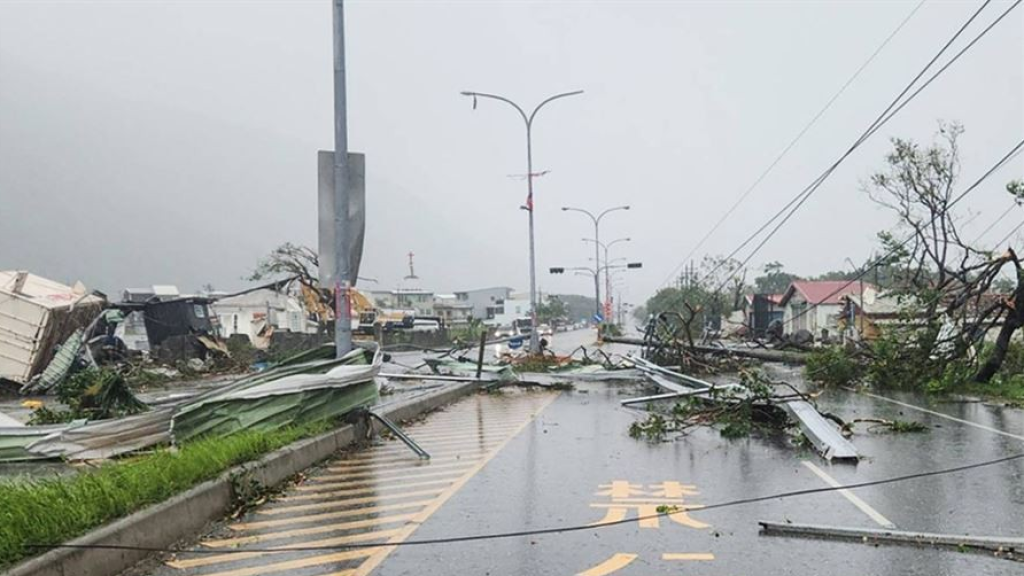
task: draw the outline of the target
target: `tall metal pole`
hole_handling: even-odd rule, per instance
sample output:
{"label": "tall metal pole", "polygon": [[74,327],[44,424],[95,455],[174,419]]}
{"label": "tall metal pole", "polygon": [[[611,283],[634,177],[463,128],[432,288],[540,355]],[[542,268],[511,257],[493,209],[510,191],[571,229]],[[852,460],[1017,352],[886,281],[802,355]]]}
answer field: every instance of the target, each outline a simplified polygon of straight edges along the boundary
{"label": "tall metal pole", "polygon": [[536,272],[535,261],[535,241],[533,187],[534,175],[532,165],[532,116],[526,122],[527,150],[527,166],[528,198],[526,208],[528,212],[529,230],[529,263],[531,318],[531,327],[529,349],[531,353],[539,353],[540,349],[538,332],[537,311]]}
{"label": "tall metal pole", "polygon": [[474,109],[478,98],[486,98],[504,102],[514,107],[518,112],[524,121],[526,129],[527,155],[527,173],[528,191],[527,204],[521,207],[528,211],[529,229],[530,302],[531,306],[531,331],[529,345],[530,353],[538,353],[540,349],[540,340],[537,333],[537,303],[536,280],[534,218],[533,181],[534,175],[532,167],[532,128],[533,122],[539,110],[547,104],[554,100],[584,93],[579,91],[557,94],[546,99],[536,106],[529,115],[517,104],[511,100],[502,96],[491,94],[467,91],[462,91],[462,95],[474,98]]}
{"label": "tall metal pole", "polygon": [[334,160],[334,203],[335,207],[334,222],[334,247],[336,260],[335,271],[335,335],[336,357],[340,358],[352,349],[350,293],[350,249],[349,232],[348,155],[344,31],[344,13],[343,0],[333,0],[334,90],[335,141]]}
{"label": "tall metal pole", "polygon": [[[599,219],[598,219],[589,214],[594,221],[595,235],[595,308],[595,321],[598,317],[602,317],[602,306],[600,296],[600,276],[601,264],[599,256],[600,239],[599,238]],[[605,273],[607,277],[607,269]]]}

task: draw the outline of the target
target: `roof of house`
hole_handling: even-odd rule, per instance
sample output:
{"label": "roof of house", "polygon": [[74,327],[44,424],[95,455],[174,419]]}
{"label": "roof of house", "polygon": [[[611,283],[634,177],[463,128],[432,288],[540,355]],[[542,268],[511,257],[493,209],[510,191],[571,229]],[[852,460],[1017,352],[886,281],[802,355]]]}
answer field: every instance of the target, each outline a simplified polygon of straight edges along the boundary
{"label": "roof of house", "polygon": [[850,294],[857,294],[866,289],[877,290],[872,284],[856,281],[852,282],[841,280],[834,281],[793,281],[784,294],[780,304],[786,305],[795,293],[799,292],[808,303],[816,305],[840,305],[843,296]]}

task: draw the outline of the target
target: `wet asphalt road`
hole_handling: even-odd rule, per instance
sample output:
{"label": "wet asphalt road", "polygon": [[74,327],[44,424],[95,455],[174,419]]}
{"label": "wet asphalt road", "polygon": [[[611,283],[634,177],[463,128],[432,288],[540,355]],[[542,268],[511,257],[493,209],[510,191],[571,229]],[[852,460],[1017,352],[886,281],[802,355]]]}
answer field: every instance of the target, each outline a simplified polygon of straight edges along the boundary
{"label": "wet asphalt road", "polygon": [[[856,465],[831,465],[782,438],[724,439],[714,430],[697,430],[679,441],[651,444],[630,439],[625,430],[640,413],[620,407],[619,400],[638,391],[635,386],[600,384],[563,392],[513,390],[469,397],[407,429],[434,457],[425,464],[394,443],[339,458],[282,496],[206,536],[203,548],[226,551],[214,556],[183,553],[152,574],[238,576],[252,574],[341,575],[486,574],[619,575],[682,574],[721,576],[780,574],[876,575],[1023,574],[1024,564],[973,553],[758,535],[758,519],[874,528],[887,521],[905,530],[967,534],[1020,536],[1024,526],[1024,462],[1018,461],[966,472],[856,490],[860,505],[836,492],[702,511],[699,505],[825,486],[824,475],[842,483],[862,482],[991,459],[1024,451],[1024,412],[976,403],[943,403],[924,407],[948,417],[922,412],[884,400],[842,391],[829,391],[818,404],[847,419],[867,416],[919,421],[930,427],[924,434],[873,434],[861,428],[853,441],[866,458]],[[645,514],[662,502],[686,511],[647,525],[632,523],[561,534],[421,546],[383,546],[405,541],[588,524]],[[361,542],[374,548],[237,555],[226,552],[269,546],[334,546]],[[567,351],[591,339],[591,333],[556,334],[554,348]],[[923,406],[919,397],[892,398]],[[800,374],[781,369],[791,381]]]}

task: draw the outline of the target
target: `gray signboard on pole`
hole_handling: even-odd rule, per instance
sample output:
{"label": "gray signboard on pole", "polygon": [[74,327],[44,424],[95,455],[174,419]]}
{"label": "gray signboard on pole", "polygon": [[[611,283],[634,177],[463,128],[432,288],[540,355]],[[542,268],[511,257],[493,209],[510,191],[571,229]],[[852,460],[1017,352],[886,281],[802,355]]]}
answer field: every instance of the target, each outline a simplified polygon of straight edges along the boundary
{"label": "gray signboard on pole", "polygon": [[[320,285],[324,287],[334,287],[336,282],[335,274],[336,260],[334,252],[335,243],[334,238],[334,152],[320,150],[318,154],[318,235],[319,275]],[[348,153],[348,187],[350,199],[348,226],[350,253],[350,285],[355,286],[359,272],[365,234],[365,155],[360,153]]]}

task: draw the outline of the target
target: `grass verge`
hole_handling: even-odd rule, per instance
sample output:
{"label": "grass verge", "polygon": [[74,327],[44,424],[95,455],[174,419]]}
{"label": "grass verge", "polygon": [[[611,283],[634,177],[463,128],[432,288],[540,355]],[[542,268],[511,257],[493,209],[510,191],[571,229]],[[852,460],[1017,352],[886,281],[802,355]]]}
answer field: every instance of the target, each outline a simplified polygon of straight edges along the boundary
{"label": "grass verge", "polygon": [[149,454],[111,462],[93,471],[65,477],[27,480],[20,479],[0,482],[0,570],[37,553],[29,544],[43,545],[60,543],[81,535],[108,522],[135,512],[148,505],[165,500],[204,481],[214,478],[233,466],[253,460],[299,439],[321,433],[333,427],[332,423],[319,422],[270,432],[244,432],[226,437],[202,439],[185,445],[177,450],[165,449]]}

